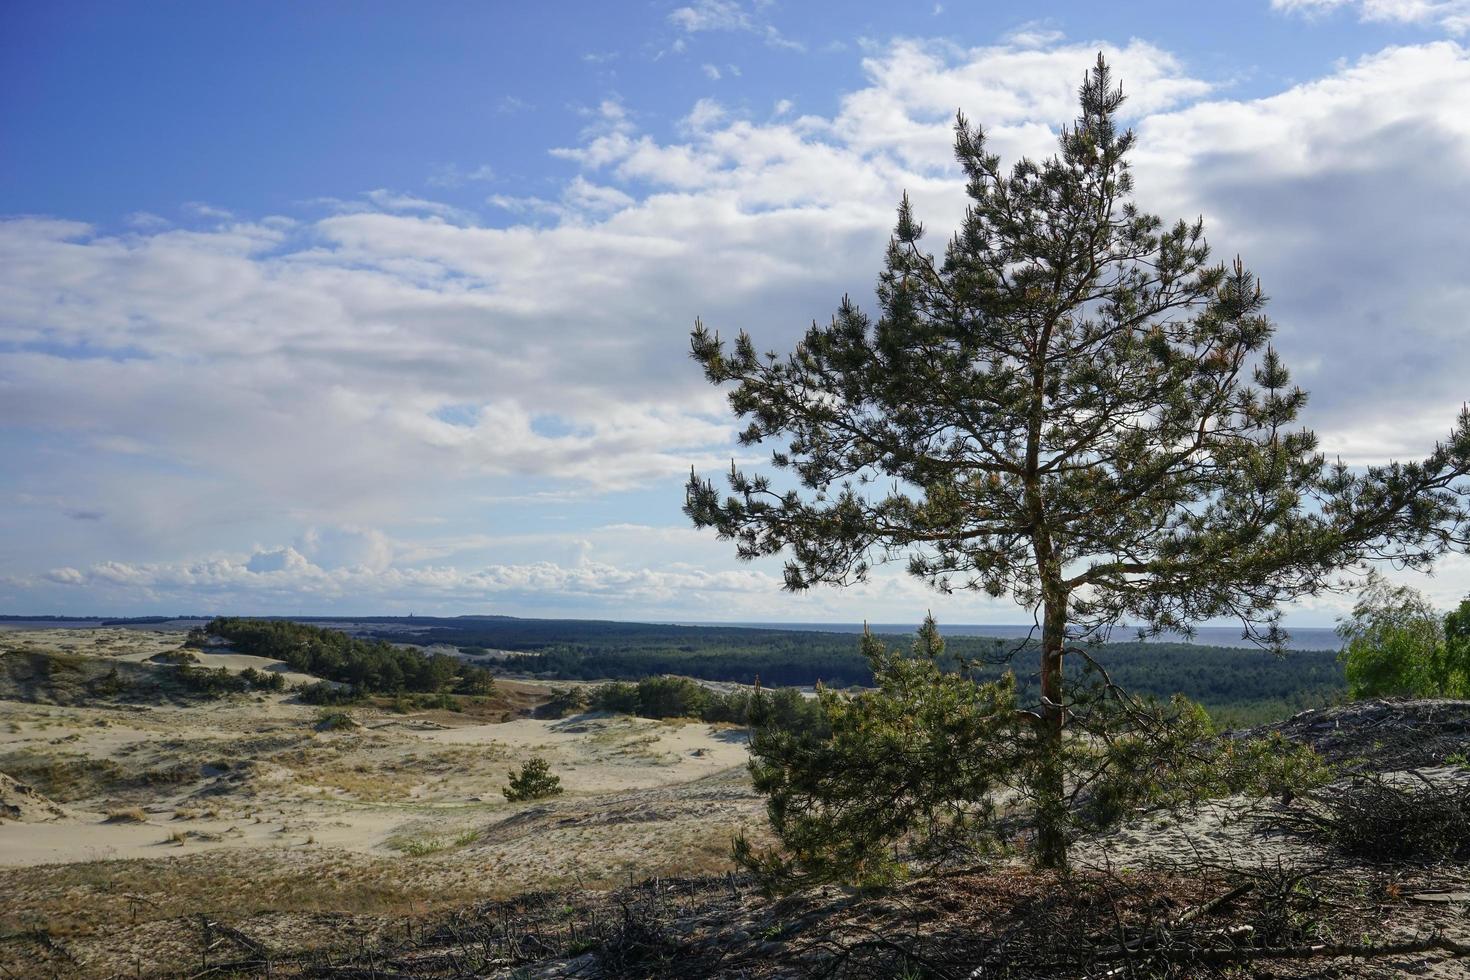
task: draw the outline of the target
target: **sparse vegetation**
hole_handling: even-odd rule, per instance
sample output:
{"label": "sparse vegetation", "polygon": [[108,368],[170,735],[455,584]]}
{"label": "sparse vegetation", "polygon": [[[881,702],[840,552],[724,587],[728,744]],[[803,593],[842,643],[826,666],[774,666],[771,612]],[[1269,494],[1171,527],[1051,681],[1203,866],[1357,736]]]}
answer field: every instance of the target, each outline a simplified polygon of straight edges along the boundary
{"label": "sparse vegetation", "polygon": [[341,711],[322,711],[317,717],[315,728],[320,731],[334,731],[355,729],[360,727],[357,721],[348,713]]}
{"label": "sparse vegetation", "polygon": [[[555,688],[503,681],[492,699],[453,694],[465,713],[382,721],[350,738],[319,736],[308,726],[331,711],[375,717],[395,702],[393,694],[363,698],[359,708],[238,700],[202,704],[194,693],[141,710],[12,703],[19,743],[0,753],[0,769],[22,776],[34,790],[62,786],[66,814],[21,800],[22,820],[101,821],[108,810],[140,809],[147,824],[89,825],[93,840],[137,841],[144,859],[7,868],[6,886],[18,899],[0,910],[0,967],[22,976],[74,954],[107,974],[130,975],[140,941],[160,969],[199,970],[200,915],[279,951],[272,973],[311,972],[316,948],[331,947],[335,965],[356,964],[343,954],[368,956],[354,932],[350,951],[337,947],[343,914],[390,939],[370,952],[378,970],[414,968],[393,958],[407,908],[431,918],[415,922],[409,956],[434,947],[437,916],[445,915],[444,937],[482,935],[485,957],[506,955],[499,939],[468,931],[492,915],[499,933],[544,901],[562,933],[545,924],[534,957],[562,951],[606,963],[647,964],[648,941],[687,972],[705,942],[720,945],[720,969],[755,971],[821,943],[850,964],[849,975],[924,975],[902,949],[964,977],[993,949],[986,968],[1027,963],[1050,925],[1092,936],[1109,921],[1111,900],[1129,928],[1146,929],[1150,908],[1172,923],[1166,903],[1207,901],[1234,886],[1208,878],[1145,888],[1132,876],[1101,881],[1078,871],[1075,907],[1049,877],[1018,879],[1011,867],[924,879],[924,862],[910,862],[884,902],[852,904],[853,919],[881,929],[888,946],[863,945],[873,934],[847,931],[844,917],[810,919],[814,891],[775,905],[752,902],[746,877],[728,878],[730,838],[743,829],[754,852],[773,846],[748,779],[738,767],[750,722],[757,736],[811,748],[833,738],[821,700],[790,689],[713,691],[672,677],[609,687],[602,704],[672,715],[661,722],[598,715],[508,728],[511,745],[454,744],[452,729],[525,716]],[[1326,738],[1330,757],[1362,769],[1380,757],[1433,766],[1463,750],[1470,714],[1442,702],[1350,704],[1283,726],[1289,738]],[[1269,794],[1301,784],[1296,774],[1253,771],[1247,743],[1273,757],[1292,742],[1204,741],[1203,717],[1167,703],[1154,708],[1177,717],[1173,755],[1120,743],[1113,766],[1188,797],[1199,780]],[[1187,831],[1197,816],[1150,814],[1159,787],[1124,783],[1104,791],[1106,773],[1077,798],[1076,832],[1107,822],[1100,812],[1109,801],[1126,819],[1119,840],[1143,824],[1149,841]],[[1286,905],[1245,904],[1208,921],[1253,924],[1265,943],[1334,940],[1311,915],[1311,895],[1297,890]],[[554,806],[500,806],[502,775],[541,752],[567,791]],[[1271,861],[1282,836],[1253,838],[1243,804],[1230,800],[1231,822],[1203,831],[1206,847],[1217,832],[1248,861]],[[114,645],[61,672],[81,683],[111,665],[172,681],[175,669],[118,661]],[[994,817],[995,847],[1025,844],[1020,806],[1003,788]],[[931,726],[919,695],[914,712],[864,706],[875,731],[908,723],[905,739]],[[659,885],[623,891],[590,921],[575,918],[594,888],[617,887],[647,875],[660,875]],[[872,914],[896,901],[928,917],[923,935]],[[943,653],[935,676],[963,696],[963,683],[990,684],[988,673],[958,671]],[[351,827],[365,818],[369,838],[397,854],[358,851]],[[665,781],[673,765],[689,774],[669,785],[617,789],[620,779]],[[686,891],[730,902],[724,905],[678,910]],[[209,961],[252,956],[226,936]],[[1384,865],[1383,878],[1407,889],[1403,865]],[[905,862],[919,853],[913,833],[895,846]],[[938,881],[958,883],[953,895],[926,900]],[[684,726],[691,712],[733,723]],[[696,872],[718,874],[705,885],[671,876]],[[246,908],[270,908],[269,923],[238,914]],[[1170,928],[1169,943],[1210,933]],[[1286,810],[1300,810],[1319,794],[1309,790]],[[403,817],[382,839],[382,816]],[[540,748],[538,730],[555,743],[555,756]],[[924,758],[900,745],[894,759]],[[436,697],[404,692],[405,705]],[[1139,860],[1126,844],[1119,865]],[[1256,809],[1279,810],[1269,795]],[[849,701],[862,692],[826,692]]]}
{"label": "sparse vegetation", "polygon": [[148,823],[148,817],[145,811],[138,807],[111,809],[106,813],[106,823]]}
{"label": "sparse vegetation", "polygon": [[475,843],[483,837],[481,831],[470,829],[451,836],[434,835],[429,836],[395,837],[386,842],[388,847],[409,857],[420,857],[459,849]]}
{"label": "sparse vegetation", "polygon": [[509,802],[518,802],[541,799],[561,794],[563,790],[558,776],[551,774],[549,763],[544,758],[536,757],[526,762],[519,771],[508,773],[510,784],[501,791]]}
{"label": "sparse vegetation", "polygon": [[1463,862],[1470,859],[1470,785],[1458,782],[1435,782],[1414,770],[1390,778],[1374,773],[1313,794],[1312,807],[1267,815],[1267,822],[1311,836],[1346,855],[1375,862]]}
{"label": "sparse vegetation", "polygon": [[187,649],[178,649],[180,650],[167,651],[156,654],[149,658],[149,662],[175,665],[196,664],[200,662],[198,656]]}

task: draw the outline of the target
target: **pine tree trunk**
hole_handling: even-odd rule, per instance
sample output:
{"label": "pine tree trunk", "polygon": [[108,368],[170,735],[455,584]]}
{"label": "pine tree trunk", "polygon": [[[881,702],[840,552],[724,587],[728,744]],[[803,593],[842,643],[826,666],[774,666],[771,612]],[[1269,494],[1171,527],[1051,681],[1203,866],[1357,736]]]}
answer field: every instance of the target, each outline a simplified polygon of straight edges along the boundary
{"label": "pine tree trunk", "polygon": [[1067,841],[1063,753],[1065,713],[1063,702],[1062,679],[1066,601],[1060,590],[1049,589],[1044,604],[1041,662],[1041,679],[1042,703],[1039,745],[1038,776],[1035,788],[1037,811],[1037,863],[1043,867],[1065,869],[1067,865]]}

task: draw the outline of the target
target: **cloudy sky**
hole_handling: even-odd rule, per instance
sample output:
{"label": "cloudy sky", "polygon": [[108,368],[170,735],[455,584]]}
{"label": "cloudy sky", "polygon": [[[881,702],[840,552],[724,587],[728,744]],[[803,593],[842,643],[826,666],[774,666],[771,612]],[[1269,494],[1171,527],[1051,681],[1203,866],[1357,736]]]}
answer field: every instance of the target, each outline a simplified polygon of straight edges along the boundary
{"label": "cloudy sky", "polygon": [[[1229,4],[934,3],[695,0],[521,4],[51,3],[0,9],[0,613],[463,612],[709,620],[916,620],[927,607],[948,622],[1024,622],[1020,609],[974,597],[939,598],[896,573],[849,592],[780,593],[779,563],[746,565],[680,515],[684,475],[730,464],[734,422],[686,355],[693,318],[782,350],[845,294],[869,299],[898,198],[905,189],[939,242],[964,205],[948,131],[957,107],[985,126],[1003,156],[1047,153],[1094,52],[1106,51],[1130,95],[1139,201],[1169,219],[1203,214],[1218,256],[1243,255],[1265,281],[1286,359],[1313,396],[1304,420],[1350,464],[1425,455],[1470,393],[1470,0],[1246,0]],[[1470,562],[1451,559],[1425,587],[1444,606],[1470,590]],[[1328,599],[1291,611],[1298,626],[1331,624],[1341,601]]]}

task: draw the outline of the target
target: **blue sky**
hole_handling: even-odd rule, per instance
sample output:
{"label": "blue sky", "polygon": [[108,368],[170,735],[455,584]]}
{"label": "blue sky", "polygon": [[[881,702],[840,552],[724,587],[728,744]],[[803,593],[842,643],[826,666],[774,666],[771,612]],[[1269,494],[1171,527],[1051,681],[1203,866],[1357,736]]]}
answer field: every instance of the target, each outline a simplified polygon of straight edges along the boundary
{"label": "blue sky", "polygon": [[[1313,398],[1305,420],[1350,464],[1424,455],[1466,398],[1465,255],[1470,253],[1470,3],[1465,0],[1268,0],[1234,4],[788,3],[674,0],[623,4],[46,3],[0,9],[0,501],[0,612],[477,612],[697,619],[881,620],[1024,621],[1023,610],[975,597],[938,598],[897,574],[852,591],[782,595],[777,564],[744,565],[681,518],[682,473],[729,464],[735,426],[684,353],[693,317],[780,349],[845,293],[869,298],[898,196],[907,189],[937,238],[963,207],[946,129],[956,107],[988,127],[1002,155],[1044,154],[1093,52],[1106,50],[1130,93],[1140,202],[1168,217],[1204,215],[1218,254],[1242,253],[1267,283],[1282,350]],[[1423,586],[1444,606],[1470,590],[1470,563],[1452,558]],[[1290,611],[1298,625],[1330,624],[1343,600],[1329,597]]]}

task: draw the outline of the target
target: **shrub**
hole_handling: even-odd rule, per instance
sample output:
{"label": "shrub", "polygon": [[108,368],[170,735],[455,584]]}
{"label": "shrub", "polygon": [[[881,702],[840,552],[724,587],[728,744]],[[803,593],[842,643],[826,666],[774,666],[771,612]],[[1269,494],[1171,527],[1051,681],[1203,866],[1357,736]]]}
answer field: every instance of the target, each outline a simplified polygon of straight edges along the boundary
{"label": "shrub", "polygon": [[362,700],[362,694],[354,688],[339,686],[328,681],[321,681],[311,684],[300,685],[295,689],[300,702],[311,705],[324,706],[352,704]]}
{"label": "shrub", "polygon": [[1270,821],[1333,846],[1348,855],[1382,861],[1463,862],[1470,858],[1470,785],[1438,784],[1414,771],[1399,780],[1389,780],[1378,774],[1359,778],[1348,785],[1313,794],[1315,808],[1273,815]]}
{"label": "shrub", "polygon": [[285,678],[282,673],[270,671],[260,671],[250,666],[241,671],[239,676],[254,689],[259,690],[281,691],[285,690]]}
{"label": "shrub", "polygon": [[[815,698],[805,696],[795,688],[784,688],[769,692],[742,690],[720,693],[683,677],[649,677],[635,683],[611,682],[597,686],[587,695],[567,693],[567,699],[586,697],[586,705],[592,709],[656,719],[671,718],[695,718],[712,723],[750,724],[757,699],[761,697],[762,724],[787,730],[823,728],[822,712]],[[554,699],[537,711],[541,717],[563,717],[552,712],[573,704],[569,699],[564,706]]]}
{"label": "shrub", "polygon": [[545,798],[561,794],[562,790],[559,778],[549,772],[549,764],[544,758],[536,757],[523,764],[519,772],[508,772],[510,783],[502,792],[509,802],[518,802]]}
{"label": "shrub", "polygon": [[[1275,738],[1234,741],[1220,738],[1203,709],[1181,697],[1163,705],[1131,698],[1105,680],[1083,680],[1063,688],[1071,725],[1055,753],[1038,751],[1042,734],[1019,707],[1012,677],[986,683],[942,669],[944,645],[932,620],[928,620],[907,654],[891,652],[871,634],[862,640],[879,688],[851,696],[820,688],[814,705],[795,692],[757,693],[751,702],[751,770],[756,788],[767,796],[768,819],[781,848],[764,854],[737,838],[734,857],[770,888],[783,889],[804,882],[843,881],[863,886],[884,885],[905,874],[908,863],[930,865],[982,855],[1007,846],[1017,830],[1059,825],[1070,835],[1109,824],[1137,808],[1172,808],[1213,796],[1302,792],[1331,778],[1326,765],[1311,749]],[[1067,792],[1058,800],[1043,792],[1052,764],[1060,766]],[[997,813],[995,800],[1007,797],[1007,813]]]}
{"label": "shrub", "polygon": [[1080,757],[1073,768],[1097,773],[1078,815],[1079,823],[1090,828],[1104,827],[1128,815],[1132,810],[1177,808],[1197,801],[1240,794],[1262,797],[1300,794],[1326,783],[1334,776],[1328,764],[1309,746],[1287,741],[1278,731],[1265,738],[1223,739],[1202,707],[1176,695],[1167,706],[1144,704],[1144,715],[1158,720],[1156,725],[1140,726],[1122,717],[1103,724],[1114,731],[1105,742],[1076,742],[1069,749]]}
{"label": "shrub", "polygon": [[186,649],[180,649],[161,652],[150,657],[149,661],[153,663],[178,665],[191,664],[196,664],[200,662],[198,656]]}
{"label": "shrub", "polygon": [[414,700],[420,709],[433,709],[446,710],[454,712],[462,712],[463,708],[458,699],[447,692],[440,692],[436,694],[425,694],[416,696]]}
{"label": "shrub", "polygon": [[96,679],[89,686],[90,690],[93,695],[101,697],[110,697],[119,694],[129,686],[127,682],[122,679],[116,666],[112,666],[105,675]]}
{"label": "shrub", "polygon": [[320,731],[331,731],[356,728],[361,726],[348,714],[341,711],[323,711],[318,716],[315,728]]}
{"label": "shrub", "polygon": [[250,682],[240,675],[231,674],[225,667],[214,669],[182,663],[177,670],[177,676],[189,690],[211,697],[221,697],[227,694],[244,692],[250,689]]}
{"label": "shrub", "polygon": [[455,693],[476,696],[487,696],[495,693],[495,683],[493,675],[485,668],[467,665],[463,665],[459,668],[460,675],[454,686]]}
{"label": "shrub", "polygon": [[104,822],[111,823],[146,823],[148,819],[146,813],[139,807],[112,809],[108,811]]}
{"label": "shrub", "polygon": [[[770,885],[839,880],[864,885],[886,885],[903,874],[900,846],[918,860],[941,860],[962,851],[983,852],[998,843],[994,801],[1005,780],[1018,769],[1020,738],[1012,679],[982,684],[940,669],[937,661],[944,647],[931,620],[922,628],[910,656],[891,653],[876,637],[865,635],[862,643],[880,688],[851,697],[826,689],[818,689],[819,725],[794,726],[796,704],[759,694],[752,705],[751,771],[756,788],[767,795],[769,821],[785,852],[756,853],[743,838],[736,838],[735,857]],[[777,717],[778,703],[794,714],[792,718]]]}
{"label": "shrub", "polygon": [[585,711],[589,706],[589,697],[586,689],[575,687],[554,689],[550,699],[537,707],[534,712],[535,718],[558,719]]}
{"label": "shrub", "polygon": [[624,714],[637,714],[640,705],[637,684],[622,682],[611,682],[594,688],[589,698],[590,707],[595,710]]}
{"label": "shrub", "polygon": [[681,677],[648,677],[637,682],[638,715],[649,718],[699,718],[709,703],[711,692],[690,679]]}
{"label": "shrub", "polygon": [[1415,697],[1470,697],[1470,599],[1442,621],[1425,595],[1410,587],[1393,585],[1375,573],[1370,576],[1350,616],[1340,622],[1337,631],[1346,643],[1341,653],[1351,698],[1392,696]]}

